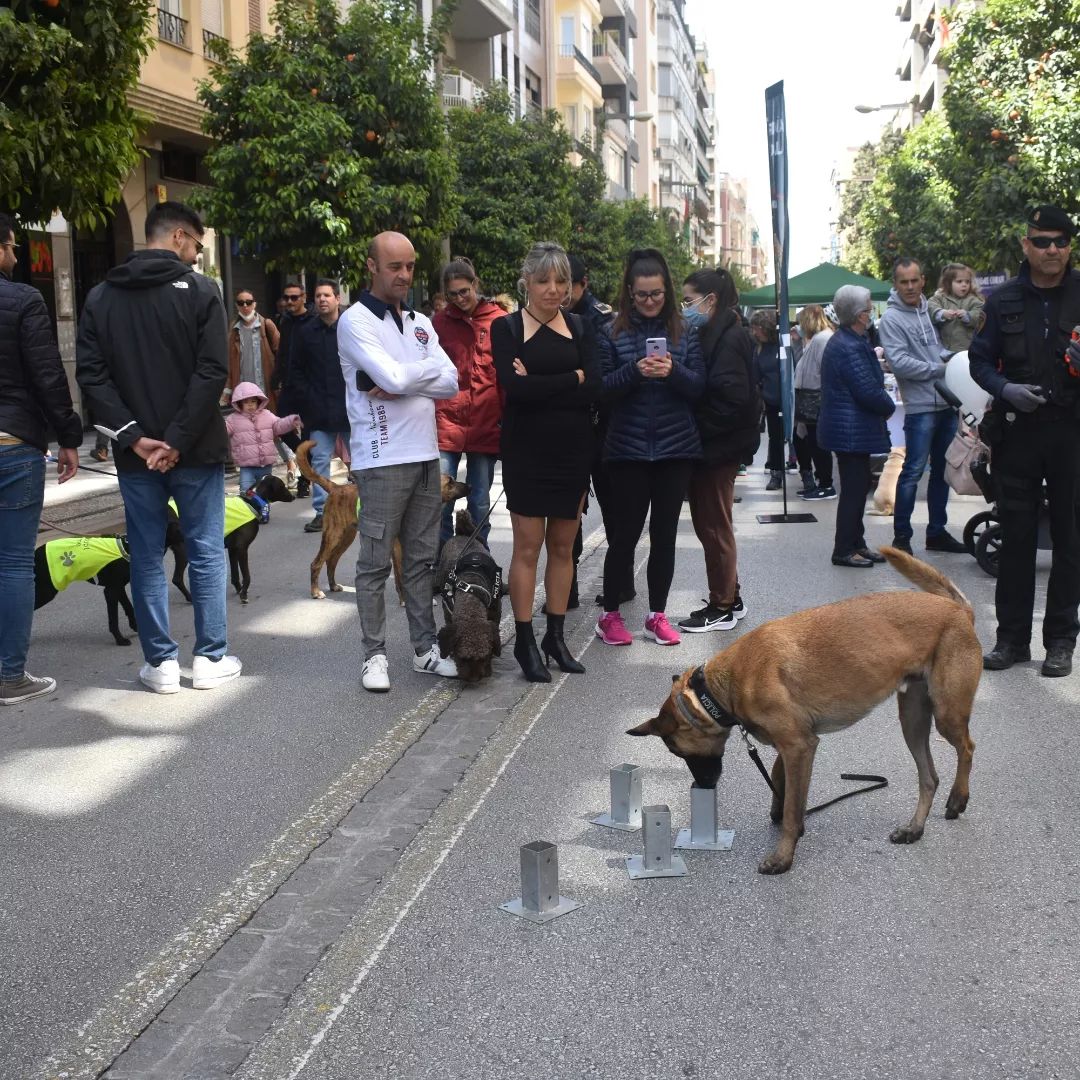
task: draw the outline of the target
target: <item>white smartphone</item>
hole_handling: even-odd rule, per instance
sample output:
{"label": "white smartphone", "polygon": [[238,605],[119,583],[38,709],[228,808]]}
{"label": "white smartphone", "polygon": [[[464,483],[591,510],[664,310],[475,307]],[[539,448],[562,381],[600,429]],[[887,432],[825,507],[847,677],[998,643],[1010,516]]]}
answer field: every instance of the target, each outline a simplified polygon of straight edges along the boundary
{"label": "white smartphone", "polygon": [[646,356],[653,357],[664,357],[667,353],[667,343],[665,337],[646,339]]}

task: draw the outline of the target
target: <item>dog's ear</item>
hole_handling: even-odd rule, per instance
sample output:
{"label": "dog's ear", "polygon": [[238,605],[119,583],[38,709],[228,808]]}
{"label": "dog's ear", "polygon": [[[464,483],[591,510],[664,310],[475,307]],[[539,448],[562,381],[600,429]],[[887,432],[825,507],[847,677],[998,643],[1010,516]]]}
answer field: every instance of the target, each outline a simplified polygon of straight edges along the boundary
{"label": "dog's ear", "polygon": [[677,727],[675,720],[663,709],[658,716],[650,719],[639,725],[626,731],[627,736],[645,736],[654,735],[659,737],[672,735]]}

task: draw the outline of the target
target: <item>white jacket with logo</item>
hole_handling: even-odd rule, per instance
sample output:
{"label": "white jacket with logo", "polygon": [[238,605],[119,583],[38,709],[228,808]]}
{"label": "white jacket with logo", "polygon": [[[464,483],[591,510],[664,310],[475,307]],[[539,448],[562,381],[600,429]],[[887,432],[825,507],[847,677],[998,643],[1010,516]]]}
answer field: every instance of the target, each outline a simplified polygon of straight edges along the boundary
{"label": "white jacket with logo", "polygon": [[[351,428],[350,446],[353,470],[433,460],[439,457],[434,401],[453,397],[459,390],[457,369],[442,347],[429,319],[420,313],[402,309],[403,330],[399,328],[390,309],[366,292],[338,320],[339,357],[346,386],[346,400]],[[357,373],[368,375],[378,388],[397,396],[392,400],[373,397],[357,387]]]}

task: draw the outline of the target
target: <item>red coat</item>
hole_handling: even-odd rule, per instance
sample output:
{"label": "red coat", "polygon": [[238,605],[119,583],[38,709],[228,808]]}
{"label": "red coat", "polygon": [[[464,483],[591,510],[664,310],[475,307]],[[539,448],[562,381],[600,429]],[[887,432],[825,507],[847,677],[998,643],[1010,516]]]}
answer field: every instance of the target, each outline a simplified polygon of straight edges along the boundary
{"label": "red coat", "polygon": [[502,400],[496,376],[491,345],[491,323],[505,315],[504,309],[482,298],[470,317],[452,303],[434,316],[432,321],[441,345],[457,367],[460,391],[455,397],[435,402],[439,449],[443,451],[494,454],[499,453]]}

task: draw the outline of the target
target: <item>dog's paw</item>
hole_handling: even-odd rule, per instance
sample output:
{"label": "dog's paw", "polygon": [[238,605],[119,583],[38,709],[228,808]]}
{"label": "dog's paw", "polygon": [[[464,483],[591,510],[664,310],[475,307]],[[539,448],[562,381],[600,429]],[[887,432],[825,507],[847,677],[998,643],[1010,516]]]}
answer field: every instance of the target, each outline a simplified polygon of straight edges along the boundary
{"label": "dog's paw", "polygon": [[312,598],[318,600],[325,599],[325,593],[320,589],[312,591],[311,596]]}
{"label": "dog's paw", "polygon": [[127,638],[121,636],[117,636],[114,640],[118,646],[125,646],[130,647],[131,641]]}
{"label": "dog's paw", "polygon": [[774,852],[760,863],[758,867],[758,872],[765,875],[777,875],[782,874],[788,871],[793,863],[791,858],[783,858]]}
{"label": "dog's paw", "polygon": [[955,820],[966,810],[968,799],[967,795],[962,796],[951,793],[946,804],[945,816],[946,820]]}
{"label": "dog's paw", "polygon": [[344,591],[344,586],[337,584],[331,586],[331,592],[340,592]]}
{"label": "dog's paw", "polygon": [[909,826],[903,826],[895,829],[891,832],[889,838],[892,843],[897,844],[911,844],[917,842],[923,834],[923,828],[916,829]]}

